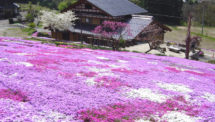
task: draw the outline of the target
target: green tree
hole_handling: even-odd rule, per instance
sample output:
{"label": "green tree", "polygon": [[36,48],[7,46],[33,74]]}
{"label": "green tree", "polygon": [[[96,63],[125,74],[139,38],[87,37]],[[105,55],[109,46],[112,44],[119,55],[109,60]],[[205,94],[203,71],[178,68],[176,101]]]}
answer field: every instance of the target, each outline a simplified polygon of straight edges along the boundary
{"label": "green tree", "polygon": [[75,3],[76,2],[78,1],[76,0],[65,0],[61,2],[60,2],[58,6],[58,10],[62,11],[63,10],[69,6]]}
{"label": "green tree", "polygon": [[198,3],[194,4],[186,3],[183,5],[183,13],[184,19],[186,22],[188,14],[191,13],[193,17],[193,20],[196,25],[201,25],[203,20],[202,19],[203,15],[204,17],[204,25],[209,26],[215,26],[215,15],[214,17],[215,9],[215,2],[211,1],[207,1],[207,2]]}
{"label": "green tree", "polygon": [[147,9],[149,13],[155,17],[155,19],[161,22],[169,24],[180,24],[182,12],[183,0],[144,0],[144,5],[145,9]]}

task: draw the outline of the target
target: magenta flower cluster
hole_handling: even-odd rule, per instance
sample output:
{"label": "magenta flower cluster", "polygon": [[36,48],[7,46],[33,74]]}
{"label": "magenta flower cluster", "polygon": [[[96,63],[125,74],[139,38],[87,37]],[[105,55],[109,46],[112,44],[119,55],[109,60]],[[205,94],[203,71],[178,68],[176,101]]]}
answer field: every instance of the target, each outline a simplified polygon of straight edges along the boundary
{"label": "magenta flower cluster", "polygon": [[201,110],[202,109],[206,109],[209,107],[205,106],[201,106],[189,104],[183,97],[179,96],[179,97],[171,99],[169,99],[165,102],[160,104],[158,103],[147,100],[135,100],[126,104],[118,103],[112,105],[106,106],[101,109],[95,109],[83,110],[79,112],[79,119],[90,120],[94,122],[107,121],[125,121],[134,122],[134,120],[138,119],[141,117],[145,117],[149,120],[154,121],[160,121],[155,118],[152,117],[152,115],[156,115],[156,113],[159,113],[158,116],[161,117],[166,113],[169,111],[176,111],[174,110],[181,111],[186,111],[186,114],[193,116],[198,115]]}
{"label": "magenta flower cluster", "polygon": [[72,122],[90,121],[95,122],[110,122],[157,121],[207,121],[211,122],[215,121],[215,65],[172,57],[163,57],[138,53],[101,50],[81,49],[69,49],[65,46],[58,47],[51,45],[33,41],[29,41],[18,38],[0,37],[0,121],[17,121],[36,122],[40,121],[51,122],[59,121]]}

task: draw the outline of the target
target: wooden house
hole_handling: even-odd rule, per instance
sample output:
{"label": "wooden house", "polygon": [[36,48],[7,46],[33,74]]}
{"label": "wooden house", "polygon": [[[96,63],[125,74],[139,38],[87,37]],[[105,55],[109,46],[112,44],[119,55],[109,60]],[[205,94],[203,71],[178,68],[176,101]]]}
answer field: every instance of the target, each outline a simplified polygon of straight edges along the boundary
{"label": "wooden house", "polygon": [[3,19],[12,18],[19,14],[19,10],[20,6],[17,4],[12,2],[14,1],[11,0],[0,0],[0,19]]}
{"label": "wooden house", "polygon": [[[130,36],[126,35],[122,38],[128,42],[133,42],[139,40],[141,40],[140,36],[143,32],[145,28],[151,24],[157,24],[153,22],[153,17],[144,15],[148,11],[144,9],[127,0],[79,0],[78,2],[70,6],[61,12],[64,12],[70,10],[74,11],[79,19],[74,28],[72,27],[67,30],[69,31],[61,32],[52,32],[52,36],[57,39],[60,40],[64,40],[79,41],[83,40],[85,41],[89,41],[89,37],[93,38],[94,39],[98,38],[98,35],[92,32],[96,26],[100,25],[104,21],[112,21],[123,22],[127,23],[128,26],[130,30],[131,34]],[[164,31],[163,35],[164,35],[165,31],[170,30],[167,28],[163,28],[163,26],[157,25],[165,30]],[[126,26],[125,29],[123,30],[126,30]],[[105,40],[104,37],[103,40]]]}

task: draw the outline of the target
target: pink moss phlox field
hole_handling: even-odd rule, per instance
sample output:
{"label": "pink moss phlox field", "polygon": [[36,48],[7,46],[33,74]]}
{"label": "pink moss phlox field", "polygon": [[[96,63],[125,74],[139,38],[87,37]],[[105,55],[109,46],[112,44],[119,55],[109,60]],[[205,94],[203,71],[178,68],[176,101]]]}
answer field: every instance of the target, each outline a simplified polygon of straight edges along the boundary
{"label": "pink moss phlox field", "polygon": [[181,111],[186,111],[186,114],[193,116],[197,116],[200,111],[200,109],[205,109],[205,106],[192,105],[188,104],[188,102],[181,97],[179,95],[179,99],[183,100],[181,101],[176,99],[178,98],[170,99],[169,99],[163,103],[160,104],[158,103],[147,100],[135,100],[130,103],[123,104],[119,103],[118,103],[101,108],[103,109],[98,109],[84,110],[80,111],[79,118],[82,119],[88,119],[95,122],[106,121],[127,121],[131,122],[141,117],[147,117],[148,119],[152,119],[155,121],[160,121],[150,117],[153,115],[157,115],[155,114],[159,113],[158,116],[160,117],[164,115],[167,111],[176,111],[174,110]]}
{"label": "pink moss phlox field", "polygon": [[33,41],[24,40],[20,38],[0,37],[0,121],[15,121],[36,122],[40,121],[51,122],[61,121],[70,122],[80,122],[84,121],[99,122],[112,122],[157,121],[164,122],[169,121],[200,122],[204,121],[215,122],[215,65],[194,61],[171,57],[158,56],[127,52],[121,52],[102,50],[80,49],[73,49],[72,47],[62,46],[58,47]]}

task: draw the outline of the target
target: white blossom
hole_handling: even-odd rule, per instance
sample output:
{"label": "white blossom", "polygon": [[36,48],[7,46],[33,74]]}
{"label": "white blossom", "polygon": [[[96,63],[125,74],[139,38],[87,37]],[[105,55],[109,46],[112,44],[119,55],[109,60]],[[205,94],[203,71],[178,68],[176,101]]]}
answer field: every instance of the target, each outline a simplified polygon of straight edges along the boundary
{"label": "white blossom", "polygon": [[56,13],[52,11],[41,11],[42,15],[40,16],[40,20],[43,24],[44,27],[48,27],[52,30],[54,31],[58,30],[60,31],[69,30],[67,29],[75,25],[74,23],[77,18],[74,13],[75,12],[69,11],[62,13]]}

